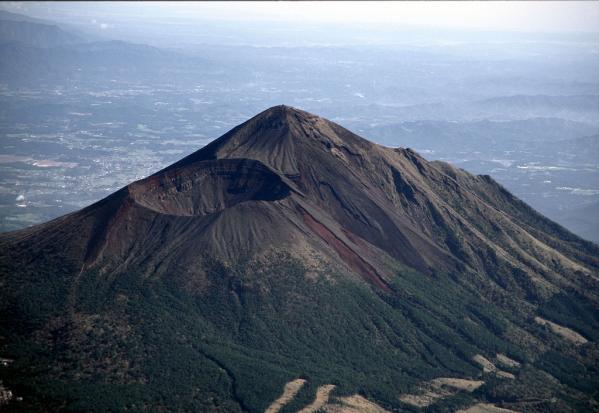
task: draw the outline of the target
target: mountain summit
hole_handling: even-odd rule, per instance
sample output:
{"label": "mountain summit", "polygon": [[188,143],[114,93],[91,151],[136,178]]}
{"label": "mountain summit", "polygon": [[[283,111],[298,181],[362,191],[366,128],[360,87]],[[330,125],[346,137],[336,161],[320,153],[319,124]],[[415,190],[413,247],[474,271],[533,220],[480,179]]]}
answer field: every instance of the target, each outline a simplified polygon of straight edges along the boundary
{"label": "mountain summit", "polygon": [[[274,411],[310,408],[315,393],[329,397],[313,410],[351,411],[352,403],[383,410],[432,406],[441,410],[484,402],[508,405],[523,411],[597,408],[595,388],[599,384],[596,340],[599,336],[599,247],[576,237],[530,208],[487,176],[475,176],[441,162],[429,162],[410,149],[377,146],[330,121],[283,104],[264,111],[193,154],[147,178],[131,184],[91,206],[42,225],[0,236],[2,356],[15,360],[1,377],[25,401],[8,403],[15,409],[41,410],[44,405],[85,411],[128,410]],[[300,388],[281,405],[273,404],[286,384]]]}

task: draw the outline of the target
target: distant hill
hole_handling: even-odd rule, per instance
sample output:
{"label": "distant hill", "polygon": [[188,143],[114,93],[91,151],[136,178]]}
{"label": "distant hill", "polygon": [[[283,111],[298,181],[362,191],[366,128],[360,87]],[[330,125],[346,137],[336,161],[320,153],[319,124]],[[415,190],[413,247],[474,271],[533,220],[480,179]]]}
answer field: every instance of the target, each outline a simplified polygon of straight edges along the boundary
{"label": "distant hill", "polygon": [[[586,95],[526,95],[504,96],[467,102],[435,102],[413,105],[399,106],[395,108],[396,117],[405,121],[433,120],[438,121],[475,121],[479,120],[508,121],[526,120],[532,118],[559,118],[567,120],[589,123],[595,125],[599,124],[599,95],[594,94]],[[376,113],[378,104],[372,103],[364,109]]]}
{"label": "distant hill", "polygon": [[37,85],[41,83],[60,84],[75,79],[91,82],[124,76],[129,80],[138,80],[146,76],[155,76],[165,69],[177,71],[181,70],[200,69],[207,65],[202,58],[192,58],[179,53],[160,49],[150,46],[115,40],[104,40],[76,30],[68,30],[49,21],[31,18],[23,15],[0,11],[0,81],[10,85],[32,84]]}
{"label": "distant hill", "polygon": [[0,14],[0,44],[11,43],[19,43],[40,48],[46,48],[78,43],[85,41],[81,36],[65,31],[57,26],[29,21],[5,20],[3,14]]}
{"label": "distant hill", "polygon": [[492,98],[480,101],[479,103],[487,108],[495,110],[504,108],[508,108],[516,110],[535,111],[541,109],[547,110],[580,111],[599,111],[599,96],[595,95],[549,96],[551,95],[515,95],[513,96],[505,96]]}
{"label": "distant hill", "polygon": [[40,19],[32,17],[22,14],[15,13],[4,10],[0,10],[0,20],[5,21],[22,22],[26,22],[44,24],[49,25],[47,24],[53,24],[47,20]]}
{"label": "distant hill", "polygon": [[523,412],[593,411],[598,406],[599,370],[599,247],[578,237],[531,209],[488,176],[475,176],[442,162],[429,162],[411,149],[381,147],[326,119],[286,106],[275,106],[255,116],[198,151],[147,178],[136,181],[95,204],[41,225],[0,235],[0,356],[8,360],[0,370],[2,387],[13,392],[4,405],[10,411],[196,411],[259,412],[454,411],[483,403]]}
{"label": "distant hill", "polygon": [[205,60],[200,58],[193,58],[177,53],[148,46],[119,41],[104,41],[66,44],[54,47],[37,47],[17,42],[0,44],[0,54],[4,57],[0,62],[0,80],[10,85],[47,83],[58,84],[66,82],[70,79],[76,79],[86,82],[118,78],[124,76],[129,80],[139,80],[146,76],[155,76],[163,70],[180,71],[200,70],[209,66]]}
{"label": "distant hill", "polygon": [[508,151],[515,141],[528,142],[555,142],[579,137],[596,133],[599,127],[585,123],[556,118],[530,118],[517,120],[503,121],[482,120],[457,122],[426,120],[384,125],[369,129],[368,133],[379,142],[392,146],[405,146],[423,149],[434,149],[438,150],[455,149],[466,146],[472,150],[476,150],[480,147],[488,148],[489,146],[504,147]]}

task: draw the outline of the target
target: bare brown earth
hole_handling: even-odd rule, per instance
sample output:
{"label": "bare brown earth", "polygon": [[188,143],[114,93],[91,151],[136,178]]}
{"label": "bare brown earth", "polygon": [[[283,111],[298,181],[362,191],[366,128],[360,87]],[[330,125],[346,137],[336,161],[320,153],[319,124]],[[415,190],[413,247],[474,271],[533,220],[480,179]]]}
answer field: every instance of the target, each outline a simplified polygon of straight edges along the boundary
{"label": "bare brown earth", "polygon": [[[334,390],[335,386],[330,384],[321,386],[318,388],[313,402],[307,406],[301,409],[298,413],[314,413],[322,410],[331,413],[389,413],[385,409],[359,395],[355,395],[343,397],[338,397],[331,401],[330,398],[330,393]],[[307,380],[301,379],[297,379],[287,383],[284,388],[283,394],[266,409],[264,413],[277,413],[294,398],[304,385]]]}
{"label": "bare brown earth", "polygon": [[515,375],[511,373],[505,371],[499,370],[498,369],[495,373],[498,377],[508,379],[515,379]]}
{"label": "bare brown earth", "polygon": [[478,354],[473,357],[474,361],[478,363],[482,367],[484,372],[486,373],[490,372],[494,372],[496,369],[495,365],[493,363],[483,356],[479,354]]}
{"label": "bare brown earth", "polygon": [[469,408],[464,410],[460,410],[455,413],[519,413],[517,411],[496,407],[495,405],[486,403],[479,403]]}
{"label": "bare brown earth", "polygon": [[389,287],[373,267],[369,264],[359,255],[323,225],[317,221],[309,213],[304,213],[304,222],[329,245],[336,251],[339,256],[351,269],[365,277],[369,281],[381,288],[388,291]]}
{"label": "bare brown earth", "polygon": [[356,394],[351,396],[334,398],[336,400],[324,406],[323,410],[328,413],[389,413],[387,410],[361,396]]}
{"label": "bare brown earth", "polygon": [[276,413],[280,411],[284,406],[292,400],[305,384],[306,380],[302,379],[297,379],[287,383],[284,388],[283,392],[280,397],[271,404],[265,411],[265,413]]}
{"label": "bare brown earth", "polygon": [[485,383],[483,381],[457,378],[442,377],[420,384],[420,393],[402,395],[398,398],[403,402],[418,407],[426,407],[445,397],[449,397],[460,391],[472,392]]}
{"label": "bare brown earth", "polygon": [[[500,370],[488,359],[481,355],[478,354],[473,357],[473,361],[474,361],[482,367],[484,373],[493,373],[497,376],[501,378],[508,379],[515,379],[515,377],[512,373]],[[516,367],[520,364],[504,356],[500,359],[506,364],[512,367]],[[499,361],[499,355],[498,358]]]}
{"label": "bare brown earth", "polygon": [[503,354],[498,353],[496,356],[497,361],[502,364],[508,367],[512,367],[516,368],[520,367],[520,363],[510,358]]}
{"label": "bare brown earth", "polygon": [[[315,400],[309,405],[301,409],[298,413],[314,413],[322,410],[331,413],[388,413],[388,411],[359,395],[355,395],[342,397],[337,397],[333,400],[330,400],[330,394],[334,389],[335,385],[323,385],[318,388],[316,393]],[[277,413],[297,395],[306,382],[304,379],[297,379],[287,383],[284,388],[283,394],[266,409],[264,413]]]}
{"label": "bare brown earth", "polygon": [[589,341],[584,337],[578,333],[571,329],[560,325],[537,316],[535,318],[535,322],[541,325],[549,327],[551,331],[569,341],[577,345],[585,344]]}
{"label": "bare brown earth", "polygon": [[301,409],[298,413],[313,413],[317,412],[325,406],[328,402],[330,394],[335,388],[337,386],[330,384],[329,384],[318,387],[315,400],[309,405]]}

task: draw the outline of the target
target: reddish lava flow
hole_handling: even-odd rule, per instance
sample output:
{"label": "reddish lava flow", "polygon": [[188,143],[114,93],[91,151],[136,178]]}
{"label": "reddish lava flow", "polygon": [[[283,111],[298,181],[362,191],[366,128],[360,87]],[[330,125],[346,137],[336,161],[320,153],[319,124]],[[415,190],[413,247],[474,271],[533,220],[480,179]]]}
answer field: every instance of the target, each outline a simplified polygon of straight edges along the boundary
{"label": "reddish lava flow", "polygon": [[303,219],[307,226],[336,251],[342,260],[353,270],[362,276],[366,280],[386,291],[390,291],[390,287],[382,278],[372,266],[363,259],[332,232],[306,211],[302,209]]}

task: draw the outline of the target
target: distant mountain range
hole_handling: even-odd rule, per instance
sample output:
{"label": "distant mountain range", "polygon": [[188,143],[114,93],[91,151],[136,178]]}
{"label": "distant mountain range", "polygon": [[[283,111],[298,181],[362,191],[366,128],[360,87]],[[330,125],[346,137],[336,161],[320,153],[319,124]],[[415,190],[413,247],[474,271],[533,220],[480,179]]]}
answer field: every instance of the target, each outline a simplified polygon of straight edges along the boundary
{"label": "distant mountain range", "polygon": [[533,145],[537,143],[551,144],[594,134],[598,131],[598,127],[585,123],[556,118],[532,118],[504,121],[482,120],[463,122],[424,120],[389,124],[372,128],[368,131],[382,143],[394,146],[400,144],[421,149],[434,149],[438,151],[467,149],[473,151],[491,146],[507,150],[514,149],[513,145],[519,142],[526,143]]}
{"label": "distant mountain range", "polygon": [[[398,118],[407,121],[418,121],[424,119],[434,121],[473,121],[482,120],[505,121],[516,121],[534,118],[560,118],[565,120],[589,123],[594,125],[598,124],[596,113],[599,109],[599,95],[595,94],[583,95],[527,95],[501,96],[493,98],[466,102],[435,102],[422,104],[399,106],[394,109]],[[380,109],[378,104],[373,104],[364,109],[375,113]]]}
{"label": "distant mountain range", "polygon": [[475,176],[442,162],[429,162],[411,149],[381,147],[326,119],[286,106],[273,106],[198,151],[147,178],[131,184],[95,204],[42,225],[0,235],[0,356],[7,361],[0,371],[2,386],[12,392],[4,407],[10,411],[233,411],[259,412],[454,411],[485,403],[515,411],[593,411],[599,407],[599,247],[579,238],[533,210],[488,176]]}
{"label": "distant mountain range", "polygon": [[20,21],[4,20],[0,20],[0,37],[3,43],[20,43],[36,47],[44,48],[60,46],[68,44],[73,44],[82,42],[82,38],[67,32],[55,26],[51,25]]}
{"label": "distant mountain range", "polygon": [[[542,95],[516,95],[510,96],[496,97],[479,102],[489,109],[500,109],[509,108],[513,110],[520,110],[537,112],[542,110],[545,114],[547,110],[566,111],[582,111],[595,112],[599,110],[599,96],[595,95],[552,96]],[[536,115],[532,114],[533,118]]]}
{"label": "distant mountain range", "polygon": [[4,10],[0,10],[0,43],[18,43],[43,48],[72,44],[105,40],[95,35],[80,30],[69,25],[59,24],[53,21],[35,18],[30,17],[26,15],[8,12]]}
{"label": "distant mountain range", "polygon": [[190,57],[179,53],[160,49],[151,46],[101,38],[71,29],[65,29],[51,22],[30,18],[17,14],[0,11],[0,81],[12,85],[49,83],[62,83],[77,79],[92,82],[99,79],[104,80],[108,77],[115,77],[126,75],[128,79],[138,79],[155,75],[165,69],[180,70],[206,64],[203,59]]}

